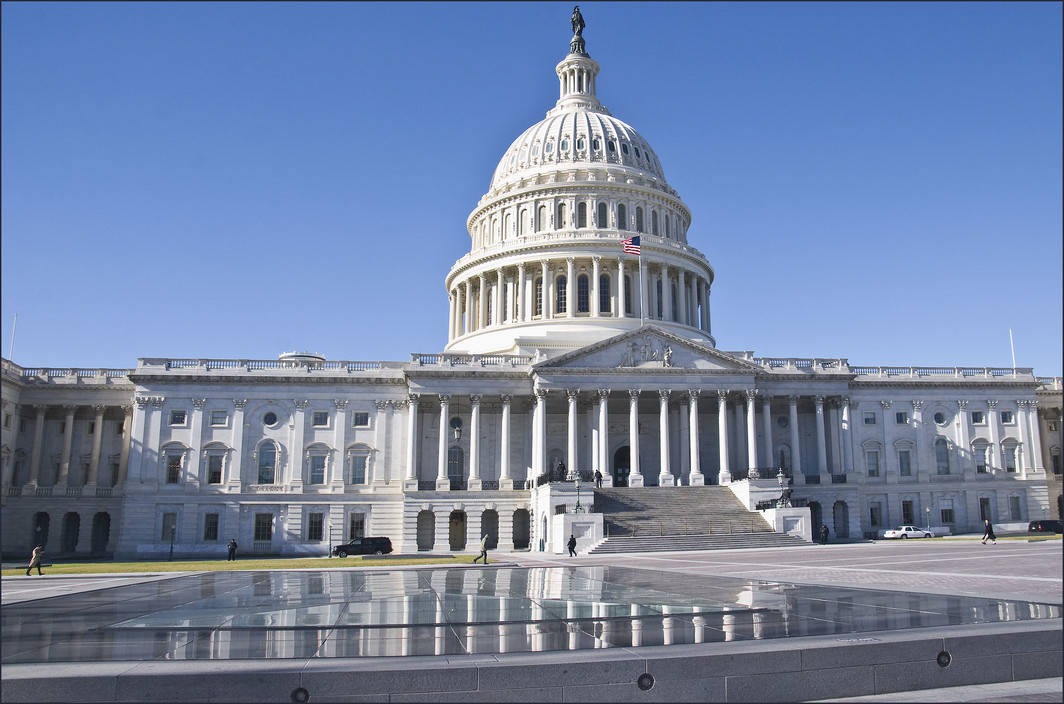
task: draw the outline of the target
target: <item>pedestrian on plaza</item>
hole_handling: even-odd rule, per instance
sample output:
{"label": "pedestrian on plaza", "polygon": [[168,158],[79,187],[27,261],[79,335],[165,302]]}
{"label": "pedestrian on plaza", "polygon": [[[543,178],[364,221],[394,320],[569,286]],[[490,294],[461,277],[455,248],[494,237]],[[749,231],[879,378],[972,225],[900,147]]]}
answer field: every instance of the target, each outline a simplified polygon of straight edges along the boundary
{"label": "pedestrian on plaza", "polygon": [[819,532],[820,542],[822,545],[826,545],[828,541],[829,530],[826,524],[822,524]]}
{"label": "pedestrian on plaza", "polygon": [[33,547],[30,561],[26,573],[27,577],[35,566],[39,575],[42,575],[41,566],[41,562],[44,551],[44,547],[40,545]]}
{"label": "pedestrian on plaza", "polygon": [[485,565],[487,562],[487,548],[488,536],[484,535],[481,540],[480,547],[480,554],[474,558],[473,563],[476,563],[479,559],[483,558]]}
{"label": "pedestrian on plaza", "polygon": [[985,531],[981,543],[985,545],[987,540],[991,540],[996,545],[996,536],[993,529],[992,525],[989,519],[984,519],[984,527]]}
{"label": "pedestrian on plaza", "polygon": [[602,480],[603,478],[601,473],[599,470],[595,470],[594,476],[595,478],[597,488],[602,488]]}
{"label": "pedestrian on plaza", "polygon": [[232,537],[227,545],[228,553],[227,561],[235,561],[236,552],[238,548],[238,544]]}
{"label": "pedestrian on plaza", "polygon": [[576,551],[577,541],[575,535],[571,534],[570,538],[567,544],[569,556],[576,556]]}

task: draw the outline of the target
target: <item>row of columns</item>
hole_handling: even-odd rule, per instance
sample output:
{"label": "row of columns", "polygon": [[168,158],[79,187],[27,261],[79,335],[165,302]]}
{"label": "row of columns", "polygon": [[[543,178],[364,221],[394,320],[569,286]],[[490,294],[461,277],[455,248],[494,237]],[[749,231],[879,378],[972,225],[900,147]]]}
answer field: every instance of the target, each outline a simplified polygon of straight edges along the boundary
{"label": "row of columns", "polygon": [[[27,487],[34,489],[40,484],[43,454],[45,417],[49,409],[55,406],[34,405],[35,417]],[[64,431],[59,467],[54,486],[62,490],[68,487],[70,475],[70,465],[72,458],[74,422],[79,406],[75,405],[63,405]],[[103,419],[108,406],[101,404],[92,405],[94,430],[88,471],[83,486],[94,489],[98,484],[103,432]],[[113,478],[115,487],[124,483],[127,470],[132,406],[120,406],[123,414],[122,437],[119,466],[119,476]],[[12,485],[14,478],[14,458],[9,456],[3,465],[2,482],[4,487]]]}
{"label": "row of columns", "polygon": [[[695,272],[665,264],[652,271],[638,256],[633,261],[625,257],[609,258],[594,256],[591,261],[588,284],[588,313],[578,313],[576,257],[567,257],[563,267],[552,261],[522,262],[513,267],[502,267],[472,275],[452,287],[449,298],[449,336],[451,340],[489,327],[529,322],[535,319],[573,318],[578,316],[627,318],[631,315],[676,322],[710,332],[711,322],[709,308],[710,285],[706,279]],[[642,284],[630,313],[627,309],[626,272]],[[605,273],[615,285],[611,286],[608,310],[601,306],[600,278]],[[557,276],[566,275],[564,294],[565,312],[555,312],[563,291],[555,290]],[[659,281],[663,292],[661,296],[662,314],[657,316],[657,288]],[[537,273],[542,281],[542,290],[537,294],[535,282]],[[672,290],[676,284],[676,305],[674,311]],[[541,302],[540,313],[536,312],[537,298]]]}

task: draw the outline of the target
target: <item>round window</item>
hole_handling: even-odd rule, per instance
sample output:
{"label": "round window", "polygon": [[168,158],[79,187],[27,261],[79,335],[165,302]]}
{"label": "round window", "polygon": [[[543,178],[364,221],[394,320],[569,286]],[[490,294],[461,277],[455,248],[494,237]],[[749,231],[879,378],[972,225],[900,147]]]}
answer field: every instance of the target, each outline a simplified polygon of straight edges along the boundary
{"label": "round window", "polygon": [[272,426],[276,424],[278,420],[276,413],[271,411],[266,413],[263,417],[263,423],[268,426]]}
{"label": "round window", "polygon": [[945,424],[946,420],[945,416],[943,412],[939,411],[934,414],[934,422],[939,425]]}
{"label": "round window", "polygon": [[560,150],[563,151],[568,151],[569,147],[569,142],[567,138],[561,141],[560,146]]}
{"label": "round window", "polygon": [[549,154],[553,152],[554,147],[553,142],[547,142],[545,146],[545,153]]}
{"label": "round window", "polygon": [[629,149],[627,143],[622,143],[621,145],[622,151],[625,155],[629,153]]}
{"label": "round window", "polygon": [[580,150],[584,150],[586,146],[586,143],[583,137],[579,137],[577,141],[577,149]]}
{"label": "round window", "polygon": [[788,417],[784,416],[779,416],[777,419],[777,425],[782,428],[787,428],[789,425],[789,421]]}

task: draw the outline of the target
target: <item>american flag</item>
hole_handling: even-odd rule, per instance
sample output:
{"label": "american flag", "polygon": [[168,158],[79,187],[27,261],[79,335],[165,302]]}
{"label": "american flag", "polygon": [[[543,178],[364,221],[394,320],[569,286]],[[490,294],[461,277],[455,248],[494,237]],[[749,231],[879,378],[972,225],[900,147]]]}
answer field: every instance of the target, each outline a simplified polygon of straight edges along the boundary
{"label": "american flag", "polygon": [[629,254],[641,255],[640,236],[636,236],[622,241],[623,252]]}

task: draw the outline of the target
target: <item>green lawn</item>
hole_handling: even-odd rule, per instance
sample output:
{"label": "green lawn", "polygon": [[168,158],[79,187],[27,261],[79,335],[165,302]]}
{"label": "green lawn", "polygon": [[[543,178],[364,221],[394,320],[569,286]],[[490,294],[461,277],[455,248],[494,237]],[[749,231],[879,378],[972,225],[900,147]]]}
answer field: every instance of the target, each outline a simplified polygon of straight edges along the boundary
{"label": "green lawn", "polygon": [[[373,566],[438,565],[470,564],[475,555],[455,555],[451,557],[400,557],[383,559],[373,556],[338,558],[239,558],[235,561],[219,560],[177,560],[173,561],[56,563],[42,567],[45,574],[150,573],[165,572],[196,571],[314,569],[328,569]],[[25,568],[17,569],[6,569],[0,572],[3,576],[25,575]]]}

